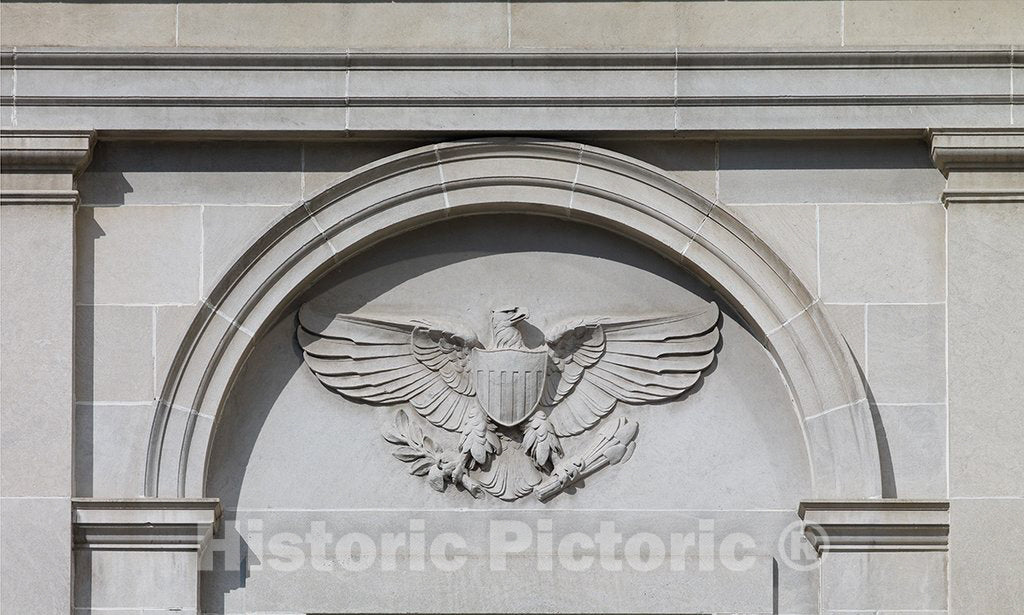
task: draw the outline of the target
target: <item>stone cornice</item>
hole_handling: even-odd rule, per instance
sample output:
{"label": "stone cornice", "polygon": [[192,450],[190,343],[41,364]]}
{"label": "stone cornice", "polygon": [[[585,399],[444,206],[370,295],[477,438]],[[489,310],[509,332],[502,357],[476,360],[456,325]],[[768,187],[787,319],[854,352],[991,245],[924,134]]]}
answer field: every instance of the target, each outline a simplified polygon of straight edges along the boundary
{"label": "stone cornice", "polygon": [[29,205],[62,205],[76,207],[79,202],[79,196],[77,190],[5,190],[0,190],[0,206]]}
{"label": "stone cornice", "polygon": [[801,502],[798,513],[805,523],[805,535],[819,553],[830,551],[860,552],[869,551],[944,551],[948,549],[949,505],[948,501],[883,500],[833,501],[818,500]]}
{"label": "stone cornice", "polygon": [[994,171],[1007,170],[1020,171],[1024,170],[1024,129],[993,129],[989,130],[937,130],[932,133],[931,156],[937,167],[947,176],[950,171],[963,170],[987,170]]}
{"label": "stone cornice", "polygon": [[0,136],[0,163],[3,167],[3,172],[68,173],[76,176],[86,167],[90,159],[95,136],[92,131],[6,130]]}
{"label": "stone cornice", "polygon": [[200,551],[215,531],[221,517],[220,500],[207,498],[187,499],[146,498],[134,499],[109,499],[73,498],[72,506],[75,549],[158,550]]}
{"label": "stone cornice", "polygon": [[78,203],[78,194],[74,187],[74,179],[89,164],[96,135],[90,131],[5,130],[0,137],[0,206],[51,205],[76,207]]}
{"label": "stone cornice", "polygon": [[835,66],[849,68],[888,66],[1006,66],[1012,61],[1012,49],[1008,46],[981,49],[890,49],[755,49],[709,50],[692,49],[660,50],[584,51],[546,49],[450,52],[442,50],[402,51],[355,50],[334,51],[318,50],[257,50],[154,48],[131,50],[120,49],[18,48],[16,56],[12,48],[0,49],[0,67],[23,66],[44,66],[52,68],[67,68],[81,66],[135,68],[227,67],[234,68],[288,67],[309,69],[347,67],[443,68],[458,67],[473,69],[481,67],[508,68],[609,68],[630,67],[729,68],[744,66],[805,68],[815,66]]}
{"label": "stone cornice", "polygon": [[591,52],[550,51],[514,52],[331,52],[295,51],[18,49],[0,54],[0,67],[17,74],[17,80],[4,80],[2,121],[16,127],[56,128],[78,124],[95,127],[103,135],[165,137],[183,134],[331,136],[472,131],[505,132],[567,131],[681,134],[806,133],[921,134],[936,126],[1010,125],[1012,51],[1009,47],[978,50],[838,50]]}
{"label": "stone cornice", "polygon": [[931,135],[931,155],[936,166],[948,179],[941,199],[948,206],[952,204],[1019,203],[1024,202],[1024,129],[993,128],[985,130],[971,129],[933,131]]}

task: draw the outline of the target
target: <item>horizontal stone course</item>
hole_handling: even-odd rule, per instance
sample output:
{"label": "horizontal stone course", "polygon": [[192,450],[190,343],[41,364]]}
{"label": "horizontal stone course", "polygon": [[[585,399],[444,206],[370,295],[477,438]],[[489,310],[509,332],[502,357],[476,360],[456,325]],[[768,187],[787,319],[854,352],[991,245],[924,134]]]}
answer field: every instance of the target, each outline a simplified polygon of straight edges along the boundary
{"label": "horizontal stone course", "polygon": [[751,2],[720,2],[709,0],[686,2],[515,2],[355,2],[351,3],[283,2],[218,4],[210,2],[166,3],[5,3],[2,10],[4,44],[18,46],[153,47],[432,48],[502,49],[507,48],[562,48],[585,49],[645,48],[829,47],[858,46],[1020,44],[1024,39],[1015,24],[1024,19],[1024,7],[1013,0],[978,2],[940,0]]}
{"label": "horizontal stone course", "polygon": [[336,3],[302,2],[298,3],[184,3],[179,7],[178,42],[179,46],[222,47],[368,48],[501,48],[507,46],[506,6],[499,2],[438,3],[434,2],[356,2]]}
{"label": "horizontal stone course", "polygon": [[1013,0],[964,1],[960,0],[904,0],[881,2],[870,0],[848,0],[845,4],[845,16],[844,41],[846,45],[1019,45],[1024,42],[1024,31],[1019,25],[1024,22],[1024,3]]}
{"label": "horizontal stone course", "polygon": [[0,7],[0,39],[5,47],[44,46],[115,47],[167,47],[176,45],[175,26],[175,5],[170,3],[100,2],[4,2]]}

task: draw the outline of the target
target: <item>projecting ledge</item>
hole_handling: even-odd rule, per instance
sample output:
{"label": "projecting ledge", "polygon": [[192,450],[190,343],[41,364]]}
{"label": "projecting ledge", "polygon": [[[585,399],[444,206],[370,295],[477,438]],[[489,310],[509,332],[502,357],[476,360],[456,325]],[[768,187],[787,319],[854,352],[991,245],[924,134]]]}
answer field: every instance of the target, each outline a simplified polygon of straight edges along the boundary
{"label": "projecting ledge", "polygon": [[815,500],[801,502],[798,513],[805,524],[805,534],[819,554],[828,551],[862,552],[867,551],[946,551],[948,547],[949,519],[949,501],[895,500],[828,501]]}
{"label": "projecting ledge", "polygon": [[75,549],[105,549],[124,550],[137,549],[156,550],[201,551],[218,526],[221,516],[220,500],[213,498],[190,499],[141,498],[137,499],[108,499],[74,498],[72,504]]}

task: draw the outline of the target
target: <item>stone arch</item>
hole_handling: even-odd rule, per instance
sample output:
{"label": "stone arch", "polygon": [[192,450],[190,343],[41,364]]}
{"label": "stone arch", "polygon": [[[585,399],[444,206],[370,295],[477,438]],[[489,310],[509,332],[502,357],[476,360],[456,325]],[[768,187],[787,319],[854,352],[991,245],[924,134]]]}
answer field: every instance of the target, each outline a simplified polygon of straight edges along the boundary
{"label": "stone arch", "polygon": [[517,139],[486,139],[445,143],[416,149],[372,163],[284,214],[229,268],[200,309],[180,345],[158,401],[148,451],[146,489],[148,497],[202,497],[210,448],[218,416],[234,379],[258,336],[300,292],[347,258],[381,240],[446,218],[493,213],[512,213],[551,216],[594,225],[631,238],[694,273],[728,300],[770,351],[790,389],[808,450],[814,497],[856,499],[881,496],[879,454],[869,404],[852,356],[819,303],[790,269],[762,240],[725,210],[674,181],[658,169],[615,152],[569,142]]}

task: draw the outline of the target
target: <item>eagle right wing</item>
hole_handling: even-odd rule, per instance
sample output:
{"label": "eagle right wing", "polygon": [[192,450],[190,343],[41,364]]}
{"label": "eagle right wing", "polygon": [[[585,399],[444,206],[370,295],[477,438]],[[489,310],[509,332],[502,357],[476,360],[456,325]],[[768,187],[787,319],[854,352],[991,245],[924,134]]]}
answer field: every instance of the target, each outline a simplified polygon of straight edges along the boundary
{"label": "eagle right wing", "polygon": [[307,366],[327,388],[347,398],[380,404],[410,403],[419,414],[435,425],[451,431],[459,430],[468,409],[476,403],[474,386],[469,367],[472,348],[481,346],[472,332],[452,332],[453,327],[441,328],[431,325],[398,323],[347,315],[326,315],[316,311],[307,304],[300,308],[297,335]]}
{"label": "eagle right wing", "polygon": [[687,314],[633,321],[607,322],[600,320],[581,320],[564,325],[548,337],[550,363],[541,405],[550,409],[549,420],[557,436],[577,435],[590,428],[612,411],[618,401],[639,405],[678,397],[695,384],[702,373],[713,361],[719,338],[718,328],[719,310],[717,304],[709,303],[705,308]]}

